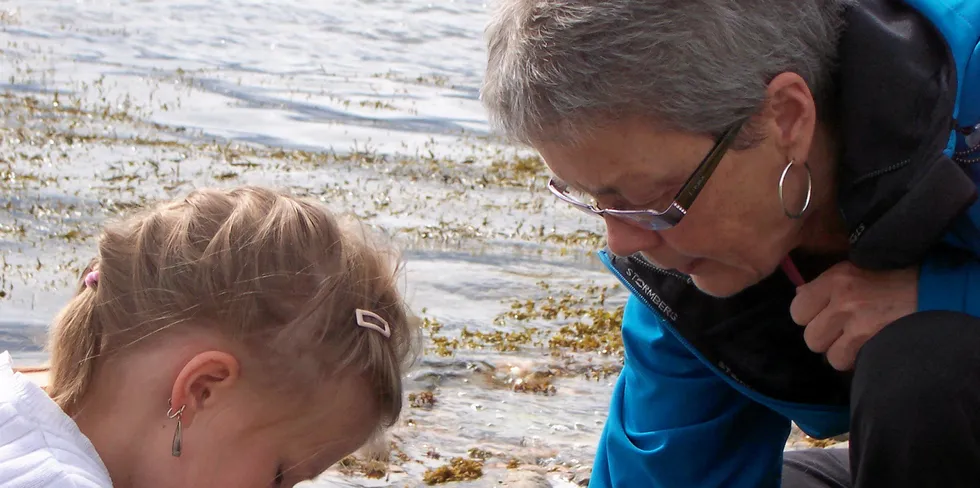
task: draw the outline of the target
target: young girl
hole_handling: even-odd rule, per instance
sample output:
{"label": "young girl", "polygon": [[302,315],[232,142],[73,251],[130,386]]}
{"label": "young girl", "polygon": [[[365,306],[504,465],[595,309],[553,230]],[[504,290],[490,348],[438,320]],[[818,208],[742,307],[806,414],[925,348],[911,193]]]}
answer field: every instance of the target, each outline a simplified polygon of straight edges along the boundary
{"label": "young girl", "polygon": [[9,355],[0,355],[0,487],[234,488],[290,486],[316,476],[397,420],[402,406],[401,376],[418,334],[397,290],[394,255],[373,243],[358,224],[341,222],[321,205],[262,188],[244,187],[231,190],[200,190],[107,227],[99,239],[98,256],[84,272],[76,295],[56,319],[51,338],[51,376],[47,394],[24,376],[11,370]]}

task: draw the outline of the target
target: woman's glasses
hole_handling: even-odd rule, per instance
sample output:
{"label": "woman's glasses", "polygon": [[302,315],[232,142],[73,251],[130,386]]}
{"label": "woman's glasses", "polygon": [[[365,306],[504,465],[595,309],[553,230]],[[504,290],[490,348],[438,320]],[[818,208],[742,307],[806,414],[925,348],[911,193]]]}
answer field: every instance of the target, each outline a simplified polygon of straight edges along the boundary
{"label": "woman's glasses", "polygon": [[668,229],[678,225],[736,138],[743,124],[739,123],[729,129],[718,139],[713,147],[692,174],[667,208],[663,210],[631,210],[603,209],[592,203],[587,203],[572,195],[567,184],[554,177],[549,181],[548,187],[558,198],[587,213],[597,216],[609,215],[641,228],[656,231]]}

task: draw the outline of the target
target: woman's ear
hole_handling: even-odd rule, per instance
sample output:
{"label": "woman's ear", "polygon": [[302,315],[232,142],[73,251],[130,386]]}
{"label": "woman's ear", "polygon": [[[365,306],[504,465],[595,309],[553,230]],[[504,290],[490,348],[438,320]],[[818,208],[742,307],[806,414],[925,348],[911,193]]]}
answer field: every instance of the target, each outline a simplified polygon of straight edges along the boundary
{"label": "woman's ear", "polygon": [[183,406],[182,421],[185,426],[189,426],[197,413],[224,400],[232,395],[232,387],[240,380],[240,363],[233,355],[222,351],[206,351],[196,355],[189,360],[179,372],[172,387],[171,406],[175,412]]}
{"label": "woman's ear", "polygon": [[774,144],[787,158],[806,159],[809,153],[817,123],[816,105],[811,92],[806,82],[799,74],[786,72],[778,75],[769,83],[766,92],[767,102],[765,112],[768,116],[768,121],[766,137],[771,139]]}

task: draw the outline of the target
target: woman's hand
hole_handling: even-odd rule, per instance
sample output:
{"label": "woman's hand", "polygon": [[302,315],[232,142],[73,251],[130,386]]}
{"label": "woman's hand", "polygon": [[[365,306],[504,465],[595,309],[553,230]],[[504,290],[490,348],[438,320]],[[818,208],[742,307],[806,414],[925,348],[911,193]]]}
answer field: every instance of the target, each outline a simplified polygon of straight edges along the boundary
{"label": "woman's hand", "polygon": [[830,364],[836,369],[843,371],[852,369],[858,352],[865,342],[891,322],[917,311],[918,279],[918,267],[892,271],[870,271],[859,269],[848,261],[834,266],[809,283],[798,288],[796,297],[791,304],[790,313],[795,322],[806,327],[804,337],[809,348],[818,353],[825,353]]}

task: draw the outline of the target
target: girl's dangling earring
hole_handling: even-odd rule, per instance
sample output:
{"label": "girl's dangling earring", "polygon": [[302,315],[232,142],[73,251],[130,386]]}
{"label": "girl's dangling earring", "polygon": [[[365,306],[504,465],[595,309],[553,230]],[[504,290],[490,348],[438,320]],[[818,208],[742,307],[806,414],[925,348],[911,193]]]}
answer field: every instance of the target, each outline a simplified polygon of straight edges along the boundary
{"label": "girl's dangling earring", "polygon": [[168,401],[168,405],[167,418],[172,420],[176,418],[177,424],[172,443],[172,456],[177,457],[181,457],[182,447],[182,424],[181,420],[182,414],[186,406],[186,404],[182,406],[176,411],[174,411],[169,400]]}

